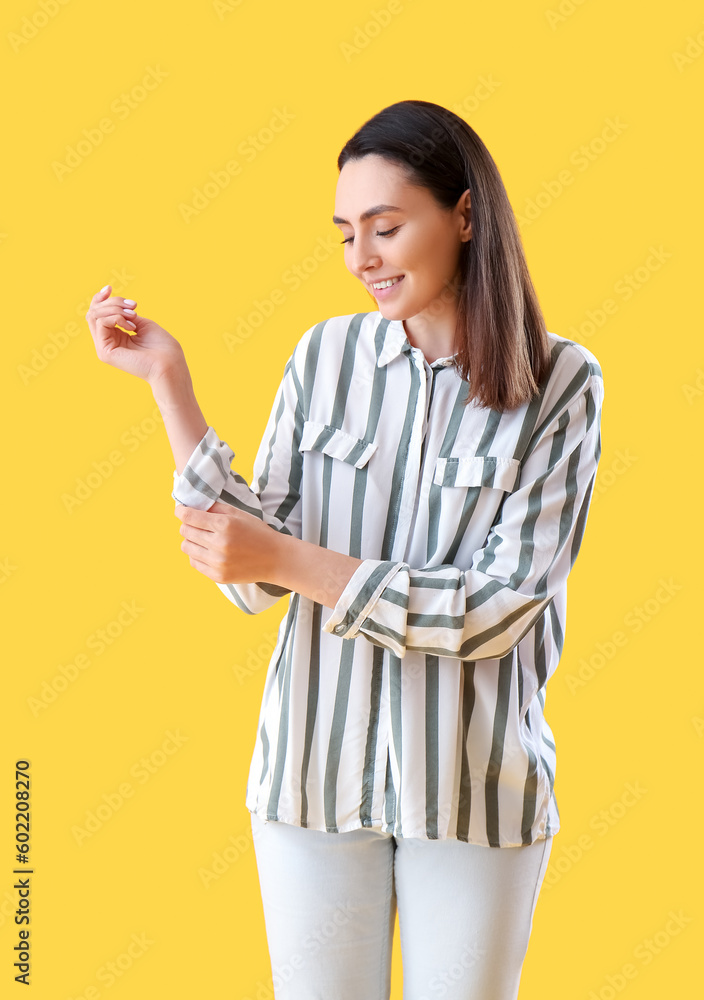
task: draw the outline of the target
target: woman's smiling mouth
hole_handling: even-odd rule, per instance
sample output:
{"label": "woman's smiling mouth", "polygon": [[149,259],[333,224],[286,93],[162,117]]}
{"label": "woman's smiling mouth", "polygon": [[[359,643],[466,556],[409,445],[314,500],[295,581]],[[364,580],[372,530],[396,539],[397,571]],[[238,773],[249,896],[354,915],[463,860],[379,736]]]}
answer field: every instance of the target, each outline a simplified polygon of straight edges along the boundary
{"label": "woman's smiling mouth", "polygon": [[370,284],[375,293],[376,297],[386,297],[392,292],[390,291],[403,280],[404,275],[400,275],[389,279],[382,279],[377,282],[370,282]]}

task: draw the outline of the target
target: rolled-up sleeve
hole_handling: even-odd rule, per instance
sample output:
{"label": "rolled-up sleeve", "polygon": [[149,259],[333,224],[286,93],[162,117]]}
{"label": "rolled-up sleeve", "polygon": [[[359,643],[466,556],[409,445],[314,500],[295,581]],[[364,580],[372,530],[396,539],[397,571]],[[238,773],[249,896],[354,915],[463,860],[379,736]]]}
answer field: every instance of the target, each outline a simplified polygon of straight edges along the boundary
{"label": "rolled-up sleeve", "polygon": [[[278,531],[301,538],[301,505],[300,490],[302,458],[298,448],[303,423],[300,396],[300,383],[295,369],[295,350],[286,365],[253,466],[252,486],[238,473],[230,467],[235,453],[225,441],[220,440],[213,427],[209,426],[180,475],[174,470],[173,499],[178,503],[207,511],[218,500],[261,519]],[[226,597],[246,613],[253,614],[267,609],[291,590],[265,582],[216,584]]]}
{"label": "rolled-up sleeve", "polygon": [[497,521],[466,569],[450,564],[415,569],[402,561],[367,559],[356,569],[322,629],[347,640],[360,635],[402,657],[409,650],[469,660],[504,657],[538,621],[567,580],[581,545],[601,451],[601,414],[604,389],[600,372],[587,365],[588,372],[575,394],[537,429],[525,452],[516,489],[504,498]]}

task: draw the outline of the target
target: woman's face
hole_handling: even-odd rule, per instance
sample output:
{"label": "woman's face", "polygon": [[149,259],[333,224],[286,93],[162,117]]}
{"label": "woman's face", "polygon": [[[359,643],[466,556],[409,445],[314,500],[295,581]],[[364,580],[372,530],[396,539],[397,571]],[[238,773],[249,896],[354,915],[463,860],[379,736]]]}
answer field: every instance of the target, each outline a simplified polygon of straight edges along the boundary
{"label": "woman's face", "polygon": [[[422,313],[428,317],[455,316],[459,255],[462,242],[470,238],[469,207],[469,191],[464,192],[454,209],[446,210],[439,206],[428,189],[409,183],[401,166],[374,153],[360,159],[348,161],[340,172],[337,185],[334,221],[345,238],[345,262],[348,269],[376,299],[379,311],[389,320],[405,320]],[[374,289],[373,283],[392,278],[400,279],[386,289]]]}

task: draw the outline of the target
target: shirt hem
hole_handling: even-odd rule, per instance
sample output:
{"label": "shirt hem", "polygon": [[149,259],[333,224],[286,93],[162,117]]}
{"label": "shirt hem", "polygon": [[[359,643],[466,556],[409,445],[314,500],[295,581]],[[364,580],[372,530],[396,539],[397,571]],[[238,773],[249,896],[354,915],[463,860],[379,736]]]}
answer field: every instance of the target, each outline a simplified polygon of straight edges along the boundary
{"label": "shirt hem", "polygon": [[304,827],[299,818],[289,818],[278,814],[274,817],[267,816],[266,811],[247,806],[248,811],[256,815],[261,819],[268,822],[277,822],[285,824],[332,834],[349,832],[364,829],[392,835],[401,839],[417,839],[429,841],[453,840],[478,846],[508,848],[530,846],[536,842],[544,840],[555,835],[560,829],[559,825],[551,829],[549,835],[543,828],[528,844],[521,841],[502,842],[498,845],[491,845],[488,840],[466,839],[460,837],[455,833],[449,833],[443,837],[430,838],[425,831],[404,832],[400,837],[395,831],[395,825],[390,826],[379,820],[373,820],[371,824],[365,824],[359,819],[340,825],[334,831],[325,826],[310,824]]}

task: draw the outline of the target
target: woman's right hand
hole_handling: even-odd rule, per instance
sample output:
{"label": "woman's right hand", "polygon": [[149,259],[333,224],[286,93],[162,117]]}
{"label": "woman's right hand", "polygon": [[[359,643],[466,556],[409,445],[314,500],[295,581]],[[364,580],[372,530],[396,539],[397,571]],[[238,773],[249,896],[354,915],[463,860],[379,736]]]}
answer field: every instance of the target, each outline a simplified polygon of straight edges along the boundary
{"label": "woman's right hand", "polygon": [[[99,359],[124,371],[144,379],[153,386],[159,379],[188,371],[184,353],[178,341],[154,321],[138,316],[133,309],[137,304],[118,296],[110,296],[111,285],[107,285],[92,298],[86,317]],[[119,328],[118,324],[127,330],[136,331],[132,335]]]}

